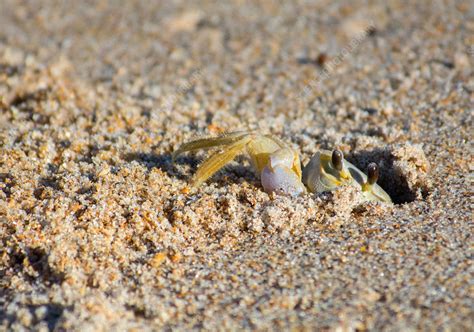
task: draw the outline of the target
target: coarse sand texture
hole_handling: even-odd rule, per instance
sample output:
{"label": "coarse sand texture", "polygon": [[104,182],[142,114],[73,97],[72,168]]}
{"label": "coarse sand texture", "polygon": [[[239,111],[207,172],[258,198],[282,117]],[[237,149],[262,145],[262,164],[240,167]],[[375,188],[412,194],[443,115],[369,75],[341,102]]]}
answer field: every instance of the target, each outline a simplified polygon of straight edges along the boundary
{"label": "coarse sand texture", "polygon": [[[0,331],[26,331],[277,330],[474,331],[473,269],[472,132],[474,96],[474,7],[471,1],[87,1],[37,1],[0,0]],[[253,130],[274,135],[297,151],[304,166],[317,151],[340,149],[347,160],[366,173],[371,161],[378,164],[380,176],[377,183],[389,194],[394,204],[363,201],[358,187],[344,186],[330,192],[289,196],[266,193],[246,154],[241,155],[195,189],[190,187],[193,175],[207,155],[206,151],[182,154],[172,161],[172,154],[183,142],[241,130]]]}

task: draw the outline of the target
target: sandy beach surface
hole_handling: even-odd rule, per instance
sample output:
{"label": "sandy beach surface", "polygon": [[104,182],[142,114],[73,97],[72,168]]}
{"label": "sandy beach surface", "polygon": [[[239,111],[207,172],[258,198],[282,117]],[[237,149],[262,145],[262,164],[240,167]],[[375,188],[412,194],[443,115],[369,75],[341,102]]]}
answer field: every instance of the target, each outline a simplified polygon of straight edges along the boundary
{"label": "sandy beach surface", "polygon": [[[0,2],[0,331],[249,330],[303,330],[470,331],[474,330],[472,128],[474,97],[474,6],[472,1],[70,1],[36,1],[4,0]],[[380,164],[380,184],[391,196],[395,204],[362,203],[358,189],[350,186],[328,193],[288,197],[265,193],[245,154],[239,157],[194,191],[189,188],[192,176],[207,153],[183,154],[173,163],[171,153],[184,141],[238,130],[255,130],[276,135],[298,151],[304,165],[317,150],[341,148],[347,159],[364,171],[371,160]]]}

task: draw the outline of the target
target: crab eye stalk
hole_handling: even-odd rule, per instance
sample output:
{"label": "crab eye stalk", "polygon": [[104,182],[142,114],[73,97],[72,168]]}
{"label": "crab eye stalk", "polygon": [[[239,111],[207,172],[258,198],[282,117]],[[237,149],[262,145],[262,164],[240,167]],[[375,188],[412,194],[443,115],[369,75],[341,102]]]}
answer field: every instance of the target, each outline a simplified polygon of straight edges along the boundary
{"label": "crab eye stalk", "polygon": [[372,185],[376,183],[379,177],[379,168],[377,164],[375,163],[370,163],[368,166],[368,176],[367,181],[369,185]]}
{"label": "crab eye stalk", "polygon": [[341,151],[336,149],[337,150],[334,150],[332,154],[331,161],[333,166],[336,170],[341,171],[343,168],[343,155]]}
{"label": "crab eye stalk", "polygon": [[340,150],[336,149],[332,152],[331,158],[331,162],[333,167],[339,172],[339,176],[344,180],[348,180],[350,177],[349,173],[344,169],[344,163],[343,165],[344,156],[343,154]]}

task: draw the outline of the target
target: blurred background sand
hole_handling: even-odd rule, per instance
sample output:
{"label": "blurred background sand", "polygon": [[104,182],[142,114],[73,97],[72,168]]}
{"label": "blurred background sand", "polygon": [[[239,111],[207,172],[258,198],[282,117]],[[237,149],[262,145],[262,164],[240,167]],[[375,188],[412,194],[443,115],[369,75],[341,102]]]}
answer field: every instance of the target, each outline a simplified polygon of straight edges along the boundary
{"label": "blurred background sand", "polygon": [[[341,330],[469,330],[473,329],[472,266],[472,133],[474,34],[474,5],[468,1],[287,1],[159,1],[0,1],[0,330],[230,330],[318,329]],[[237,159],[196,191],[187,190],[192,174],[205,154],[185,155],[172,164],[170,154],[180,143],[196,137],[243,129],[256,129],[277,135],[298,150],[304,163],[320,148],[340,147],[348,159],[365,171],[369,161],[378,162],[382,171],[380,182],[397,204],[359,204],[353,188],[343,188],[333,193],[290,198],[265,194],[245,157]]]}

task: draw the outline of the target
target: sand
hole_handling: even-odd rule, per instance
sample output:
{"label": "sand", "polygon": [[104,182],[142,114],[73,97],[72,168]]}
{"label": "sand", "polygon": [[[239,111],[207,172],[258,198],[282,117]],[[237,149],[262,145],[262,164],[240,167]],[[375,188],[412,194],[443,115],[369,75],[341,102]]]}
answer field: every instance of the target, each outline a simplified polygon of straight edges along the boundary
{"label": "sand", "polygon": [[[74,331],[165,330],[439,330],[466,331],[474,329],[472,246],[472,120],[474,96],[474,8],[469,1],[370,2],[360,1],[267,1],[81,2],[3,0],[0,4],[0,330]],[[184,154],[173,164],[170,152],[191,138],[249,129],[275,134],[298,151],[305,164],[317,150],[339,147],[349,160],[365,171],[369,161],[381,165],[380,183],[396,204],[362,203],[357,189],[347,186],[333,192],[292,198],[265,194],[245,155],[224,168],[197,190],[189,190],[190,180],[206,153]]]}

